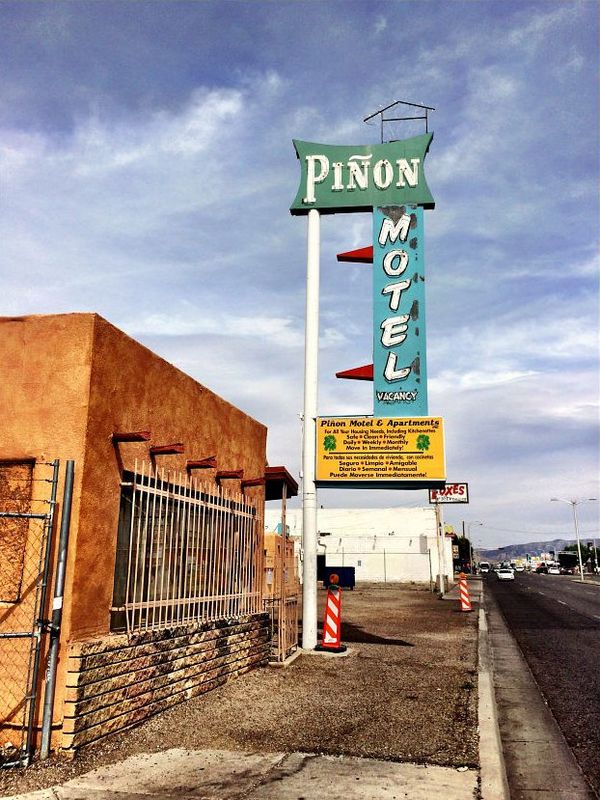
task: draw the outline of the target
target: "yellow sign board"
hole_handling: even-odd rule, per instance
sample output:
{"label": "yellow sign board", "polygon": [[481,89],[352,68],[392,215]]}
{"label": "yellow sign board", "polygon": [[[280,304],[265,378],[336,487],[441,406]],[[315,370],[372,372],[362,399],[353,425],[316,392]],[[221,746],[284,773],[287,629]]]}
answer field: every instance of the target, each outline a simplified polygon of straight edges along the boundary
{"label": "yellow sign board", "polygon": [[380,483],[384,484],[445,481],[446,472],[445,467],[443,420],[438,417],[393,418],[364,416],[360,417],[327,417],[317,418],[316,469],[316,485],[329,485],[347,483]]}

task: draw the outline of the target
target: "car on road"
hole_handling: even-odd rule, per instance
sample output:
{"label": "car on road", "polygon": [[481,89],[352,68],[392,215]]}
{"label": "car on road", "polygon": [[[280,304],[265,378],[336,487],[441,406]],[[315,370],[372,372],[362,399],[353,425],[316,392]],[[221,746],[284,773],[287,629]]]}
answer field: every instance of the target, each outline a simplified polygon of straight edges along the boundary
{"label": "car on road", "polygon": [[519,565],[519,564],[514,567],[515,572],[519,572],[520,573],[525,571],[525,567],[523,565]]}
{"label": "car on road", "polygon": [[545,563],[541,563],[536,567],[535,572],[539,574],[543,574],[541,573],[547,574],[548,572],[548,568],[546,564]]}
{"label": "car on road", "polygon": [[490,572],[490,565],[488,562],[482,561],[479,565],[479,570],[481,574],[486,574]]}
{"label": "car on road", "polygon": [[547,570],[547,573],[553,575],[560,575],[561,573],[560,567],[555,565],[550,565]]}
{"label": "car on road", "polygon": [[496,570],[496,576],[498,580],[514,580],[514,572],[511,568],[501,567]]}

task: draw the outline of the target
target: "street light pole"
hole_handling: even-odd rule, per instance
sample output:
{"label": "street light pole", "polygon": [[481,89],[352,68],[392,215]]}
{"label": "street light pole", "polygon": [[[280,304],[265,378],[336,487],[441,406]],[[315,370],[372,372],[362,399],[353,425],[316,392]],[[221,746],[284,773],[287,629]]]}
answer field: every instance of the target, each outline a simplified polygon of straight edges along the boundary
{"label": "street light pole", "polygon": [[588,498],[584,500],[557,498],[551,498],[552,501],[564,502],[571,505],[573,512],[574,524],[577,546],[579,566],[580,576],[580,581],[584,582],[583,564],[582,560],[580,539],[576,506],[580,503],[585,502],[596,501],[598,498]]}
{"label": "street light pole", "polygon": [[[483,522],[479,521],[472,521],[467,523],[467,537],[469,541],[470,549],[470,553],[471,573],[474,574],[473,563],[473,548],[471,538],[470,530],[473,525],[483,526]],[[465,523],[463,520],[463,537],[464,535],[464,529]]]}
{"label": "street light pole", "polygon": [[584,582],[583,563],[582,564],[581,546],[579,532],[578,522],[576,509],[577,503],[573,501],[572,505],[575,531],[577,543],[579,564],[580,570],[580,576],[581,582]]}

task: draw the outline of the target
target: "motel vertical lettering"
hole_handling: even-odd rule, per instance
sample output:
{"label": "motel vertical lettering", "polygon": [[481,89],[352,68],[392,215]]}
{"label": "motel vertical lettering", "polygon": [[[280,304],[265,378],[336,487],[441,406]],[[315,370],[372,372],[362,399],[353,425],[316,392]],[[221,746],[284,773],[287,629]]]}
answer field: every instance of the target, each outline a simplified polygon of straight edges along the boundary
{"label": "motel vertical lettering", "polygon": [[373,209],[373,342],[374,364],[374,416],[392,416],[402,415],[423,416],[428,415],[425,326],[425,289],[423,227],[423,208],[415,205],[378,207]]}

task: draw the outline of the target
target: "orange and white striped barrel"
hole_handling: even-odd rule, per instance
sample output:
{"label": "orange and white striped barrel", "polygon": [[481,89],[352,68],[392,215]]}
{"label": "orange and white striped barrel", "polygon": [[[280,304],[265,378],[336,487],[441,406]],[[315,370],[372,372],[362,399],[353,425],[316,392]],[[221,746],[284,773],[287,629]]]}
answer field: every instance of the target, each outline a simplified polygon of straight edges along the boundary
{"label": "orange and white striped barrel", "polygon": [[323,628],[322,647],[330,649],[336,649],[340,647],[341,641],[341,589],[336,586],[330,586],[327,591]]}
{"label": "orange and white striped barrel", "polygon": [[462,571],[459,575],[459,593],[461,605],[461,611],[472,611],[472,607],[469,594],[466,576]]}

